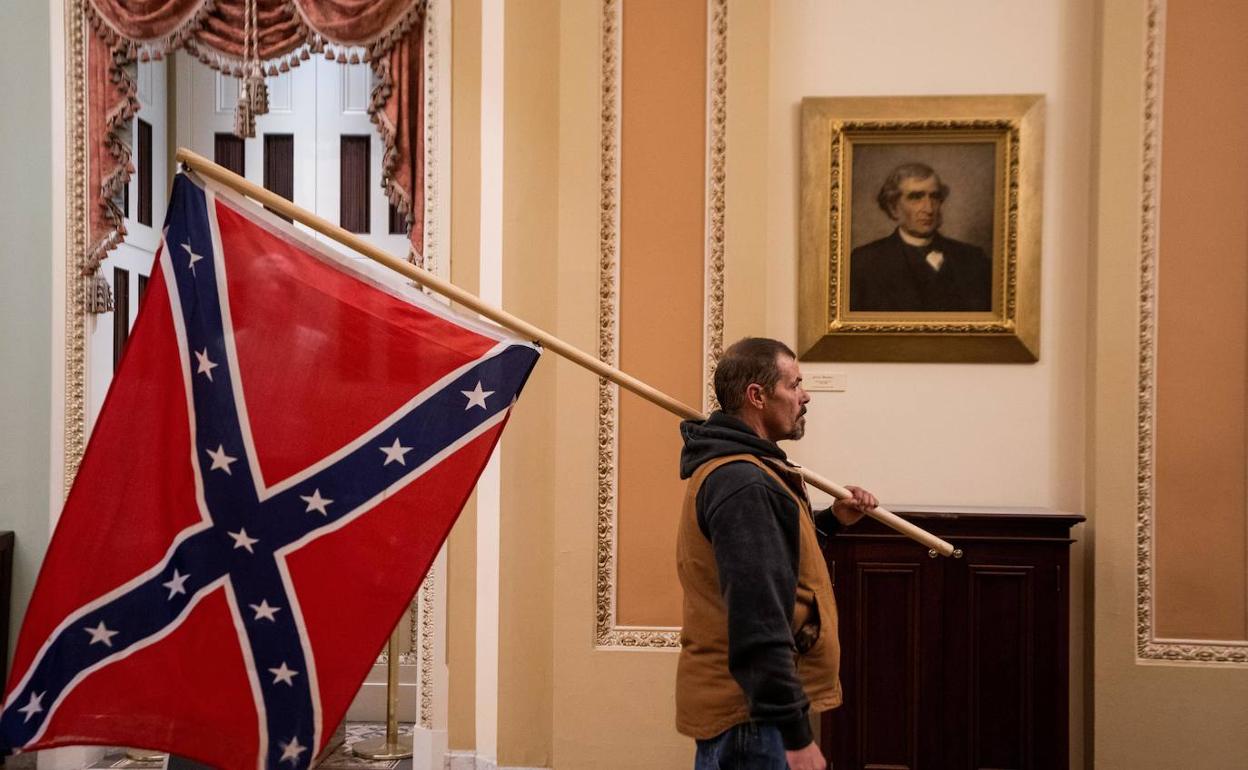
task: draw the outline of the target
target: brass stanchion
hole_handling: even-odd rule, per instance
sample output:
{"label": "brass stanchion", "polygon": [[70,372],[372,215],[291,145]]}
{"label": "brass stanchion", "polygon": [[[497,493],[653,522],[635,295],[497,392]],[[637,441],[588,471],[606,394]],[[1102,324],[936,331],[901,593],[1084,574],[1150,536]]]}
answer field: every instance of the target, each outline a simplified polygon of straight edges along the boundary
{"label": "brass stanchion", "polygon": [[411,736],[399,736],[398,731],[398,721],[397,717],[398,703],[399,647],[398,638],[402,624],[392,631],[388,645],[387,684],[386,733],[383,737],[364,740],[353,744],[350,748],[354,755],[365,759],[376,760],[391,760],[413,757],[413,742]]}

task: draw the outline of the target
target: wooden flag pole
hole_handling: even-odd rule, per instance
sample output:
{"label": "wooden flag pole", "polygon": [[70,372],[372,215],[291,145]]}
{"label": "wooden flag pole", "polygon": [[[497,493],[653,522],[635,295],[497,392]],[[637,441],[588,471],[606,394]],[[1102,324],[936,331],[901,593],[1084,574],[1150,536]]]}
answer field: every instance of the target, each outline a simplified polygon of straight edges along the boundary
{"label": "wooden flag pole", "polygon": [[[484,302],[474,295],[402,259],[390,255],[356,235],[295,205],[286,199],[185,148],[178,148],[175,158],[202,176],[249,197],[281,215],[300,222],[387,267],[527,339],[534,340],[546,348],[594,373],[683,418],[703,421],[706,415],[523,320]],[[961,558],[961,551],[946,541],[882,508],[876,508],[868,513],[888,526],[928,547],[931,553]],[[848,490],[806,469],[801,471],[808,483],[839,499],[851,497]]]}

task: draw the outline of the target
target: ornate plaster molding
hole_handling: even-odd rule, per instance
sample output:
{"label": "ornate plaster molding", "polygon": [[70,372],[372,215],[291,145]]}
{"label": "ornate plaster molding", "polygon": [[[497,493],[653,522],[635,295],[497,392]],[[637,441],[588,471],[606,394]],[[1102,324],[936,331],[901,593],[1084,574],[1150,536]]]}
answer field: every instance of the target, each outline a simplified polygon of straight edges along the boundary
{"label": "ornate plaster molding", "polygon": [[1154,626],[1154,567],[1155,455],[1156,342],[1160,154],[1165,13],[1165,0],[1149,0],[1144,80],[1142,193],[1141,198],[1138,326],[1137,453],[1136,568],[1137,594],[1136,657],[1143,660],[1227,664],[1248,664],[1248,641],[1179,640],[1158,638]]}
{"label": "ornate plaster molding", "polygon": [[708,214],[704,356],[704,389],[703,410],[708,413],[719,407],[713,391],[713,373],[723,351],[724,315],[724,281],[727,85],[727,0],[711,0],[708,74],[709,120],[708,142],[709,162],[707,185]]}
{"label": "ornate plaster molding", "polygon": [[88,247],[87,218],[88,182],[86,129],[87,125],[86,60],[87,41],[86,0],[71,0],[66,5],[65,37],[66,49],[66,158],[65,285],[65,367],[63,475],[62,496],[67,495],[82,459],[86,442],[86,316],[88,311],[87,280],[84,275]]}
{"label": "ornate plaster molding", "polygon": [[[715,404],[710,377],[722,351],[724,318],[724,243],[727,88],[727,0],[708,0],[708,127],[706,249],[704,323],[704,406],[711,408]],[[599,265],[599,358],[615,367],[619,363],[619,200],[621,39],[620,0],[603,0],[601,54],[600,260]],[[619,626],[617,619],[618,387],[600,379],[598,405],[598,466],[595,643],[599,648],[678,648],[679,628]]]}

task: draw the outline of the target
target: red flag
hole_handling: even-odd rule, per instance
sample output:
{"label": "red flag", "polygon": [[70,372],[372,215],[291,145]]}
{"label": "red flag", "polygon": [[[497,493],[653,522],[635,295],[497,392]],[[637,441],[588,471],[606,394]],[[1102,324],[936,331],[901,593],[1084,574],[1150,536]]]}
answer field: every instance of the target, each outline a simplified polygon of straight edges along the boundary
{"label": "red flag", "polygon": [[162,246],[143,307],[49,548],[21,631],[0,722],[0,747],[25,750],[72,744],[128,745],[165,750],[224,768],[306,768],[340,720],[388,635],[408,605],[474,485],[540,350],[486,324],[457,316],[417,291],[375,277],[356,261],[333,253],[253,205],[180,176],[175,183]]}

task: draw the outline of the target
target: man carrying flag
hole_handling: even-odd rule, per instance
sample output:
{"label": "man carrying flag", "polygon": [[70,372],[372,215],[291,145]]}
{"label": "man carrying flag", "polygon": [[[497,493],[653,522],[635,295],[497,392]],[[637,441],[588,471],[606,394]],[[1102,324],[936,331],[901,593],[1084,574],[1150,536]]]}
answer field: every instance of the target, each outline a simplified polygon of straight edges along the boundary
{"label": "man carrying flag", "polygon": [[336,255],[253,204],[182,175],[177,178],[150,290],[53,537],[19,638],[0,722],[0,746],[7,751],[84,744],[128,745],[170,751],[225,768],[306,768],[338,723],[388,635],[406,608],[481,472],[540,350],[490,325],[459,317],[417,291],[378,280],[351,259]]}

